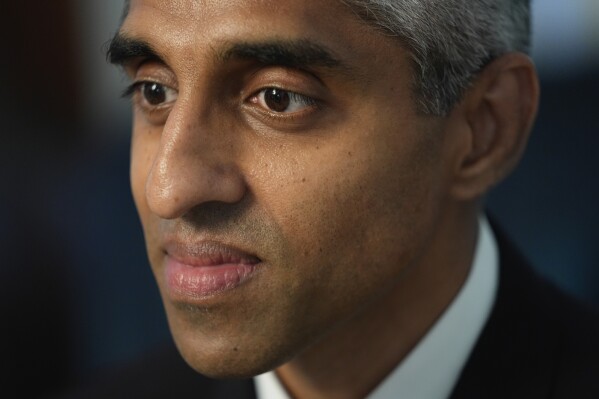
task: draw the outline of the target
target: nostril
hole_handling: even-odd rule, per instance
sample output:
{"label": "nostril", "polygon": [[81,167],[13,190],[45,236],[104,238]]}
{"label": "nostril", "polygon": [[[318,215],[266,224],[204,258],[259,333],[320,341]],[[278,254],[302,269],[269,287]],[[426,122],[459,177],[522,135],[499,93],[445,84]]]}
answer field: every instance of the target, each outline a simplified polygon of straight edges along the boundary
{"label": "nostril", "polygon": [[218,162],[207,162],[196,157],[191,157],[184,162],[179,158],[177,164],[165,164],[165,160],[160,160],[161,166],[157,161],[156,167],[151,170],[146,183],[146,199],[151,212],[164,219],[174,219],[182,216],[193,208],[208,202],[235,203],[242,200],[247,190],[245,180],[238,169],[230,165],[224,165]]}

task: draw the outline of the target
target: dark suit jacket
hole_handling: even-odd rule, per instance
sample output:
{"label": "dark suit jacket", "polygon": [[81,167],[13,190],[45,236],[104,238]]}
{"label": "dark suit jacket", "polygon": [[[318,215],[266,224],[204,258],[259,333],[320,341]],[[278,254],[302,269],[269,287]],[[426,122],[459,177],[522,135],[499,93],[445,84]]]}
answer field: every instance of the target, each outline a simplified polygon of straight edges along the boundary
{"label": "dark suit jacket", "polygon": [[[599,316],[571,299],[535,273],[502,234],[496,231],[500,255],[500,275],[498,296],[490,317],[461,375],[452,395],[451,399],[515,399],[559,398],[568,399],[599,398]],[[230,381],[211,380],[195,373],[183,362],[173,346],[120,370],[78,397],[95,398],[256,398],[252,380]]]}

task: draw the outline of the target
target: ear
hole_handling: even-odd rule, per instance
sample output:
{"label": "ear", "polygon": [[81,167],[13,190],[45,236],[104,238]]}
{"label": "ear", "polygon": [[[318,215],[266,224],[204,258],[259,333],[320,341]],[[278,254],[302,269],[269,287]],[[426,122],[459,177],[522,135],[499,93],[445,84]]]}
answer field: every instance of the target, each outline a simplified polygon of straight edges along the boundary
{"label": "ear", "polygon": [[447,134],[453,137],[452,165],[453,173],[451,192],[457,200],[471,200],[481,197],[494,185],[502,180],[515,168],[525,148],[537,111],[539,96],[539,83],[534,65],[529,57],[521,53],[508,53],[493,61],[482,70],[464,96],[463,100],[456,106],[448,117]]}

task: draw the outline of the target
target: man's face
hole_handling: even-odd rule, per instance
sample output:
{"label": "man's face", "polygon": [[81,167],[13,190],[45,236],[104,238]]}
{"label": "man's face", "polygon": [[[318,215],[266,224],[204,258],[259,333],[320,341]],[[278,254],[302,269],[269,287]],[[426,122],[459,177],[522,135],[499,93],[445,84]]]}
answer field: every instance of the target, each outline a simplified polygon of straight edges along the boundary
{"label": "man's face", "polygon": [[152,82],[135,85],[131,175],[134,198],[143,224],[149,258],[162,295],[172,333],[184,357],[195,369],[210,376],[241,376],[255,374],[277,366],[339,329],[349,328],[359,313],[372,311],[397,285],[407,268],[415,265],[427,248],[444,203],[446,173],[441,120],[417,116],[411,90],[412,76],[407,53],[398,41],[364,24],[344,4],[327,0],[230,1],[212,0],[134,0],[120,35],[149,45],[158,57],[139,55],[125,63],[134,82]]}

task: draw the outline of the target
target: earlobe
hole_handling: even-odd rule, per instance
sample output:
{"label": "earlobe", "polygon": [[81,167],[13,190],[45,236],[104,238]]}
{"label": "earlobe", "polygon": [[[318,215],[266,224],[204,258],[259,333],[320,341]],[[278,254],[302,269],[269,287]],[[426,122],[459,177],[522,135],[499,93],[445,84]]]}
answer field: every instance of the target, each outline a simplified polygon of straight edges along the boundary
{"label": "earlobe", "polygon": [[456,153],[452,195],[459,200],[471,200],[481,197],[493,186],[502,180],[515,168],[525,148],[536,114],[539,95],[539,86],[535,68],[529,57],[520,53],[509,53],[497,59],[484,68],[465,94],[463,100],[451,113],[449,127],[460,129],[451,133],[457,137],[462,137],[459,141],[462,145]]}

